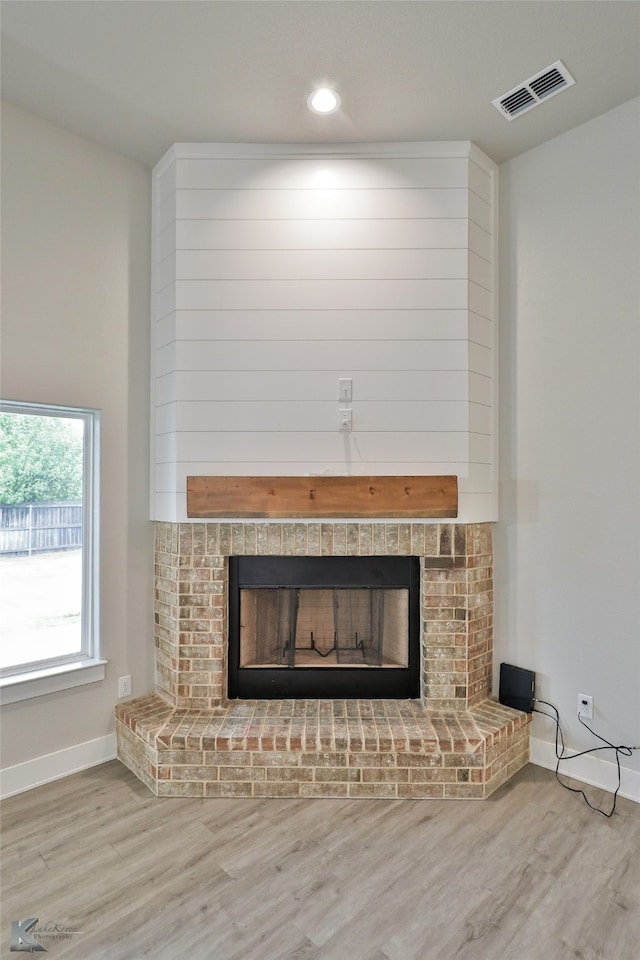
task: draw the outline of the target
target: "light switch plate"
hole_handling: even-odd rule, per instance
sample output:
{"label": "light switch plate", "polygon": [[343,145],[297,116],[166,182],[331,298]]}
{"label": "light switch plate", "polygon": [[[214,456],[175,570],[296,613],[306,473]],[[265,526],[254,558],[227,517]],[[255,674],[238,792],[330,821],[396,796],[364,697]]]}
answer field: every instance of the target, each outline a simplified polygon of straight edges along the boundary
{"label": "light switch plate", "polygon": [[338,382],[339,390],[338,400],[341,402],[347,402],[352,400],[352,378],[340,378]]}

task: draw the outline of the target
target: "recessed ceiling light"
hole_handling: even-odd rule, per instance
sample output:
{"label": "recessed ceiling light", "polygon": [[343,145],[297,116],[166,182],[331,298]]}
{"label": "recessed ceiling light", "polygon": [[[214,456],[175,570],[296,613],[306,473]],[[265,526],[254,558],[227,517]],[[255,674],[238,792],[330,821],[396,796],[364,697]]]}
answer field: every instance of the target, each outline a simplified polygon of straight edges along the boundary
{"label": "recessed ceiling light", "polygon": [[336,112],[339,108],[341,104],[341,98],[337,91],[330,88],[320,88],[311,92],[307,100],[307,105],[312,112],[323,114],[328,114]]}

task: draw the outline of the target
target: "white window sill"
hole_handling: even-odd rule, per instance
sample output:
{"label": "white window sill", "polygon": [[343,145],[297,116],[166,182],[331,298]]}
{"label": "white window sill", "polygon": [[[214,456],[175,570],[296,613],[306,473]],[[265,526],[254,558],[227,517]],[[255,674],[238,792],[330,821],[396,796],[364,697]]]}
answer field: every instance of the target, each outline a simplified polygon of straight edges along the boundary
{"label": "white window sill", "polygon": [[37,697],[44,695],[103,680],[105,676],[105,667],[108,661],[99,659],[70,662],[63,665],[0,678],[0,704],[3,705]]}

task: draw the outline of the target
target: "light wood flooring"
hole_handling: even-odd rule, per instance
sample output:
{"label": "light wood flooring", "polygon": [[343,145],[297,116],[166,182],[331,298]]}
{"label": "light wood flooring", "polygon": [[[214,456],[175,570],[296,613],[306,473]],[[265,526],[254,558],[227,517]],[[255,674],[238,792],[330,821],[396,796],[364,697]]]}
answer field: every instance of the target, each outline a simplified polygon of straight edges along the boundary
{"label": "light wood flooring", "polygon": [[[49,957],[91,960],[452,960],[634,960],[640,957],[640,806],[622,799],[612,820],[604,819],[558,785],[549,771],[529,765],[488,801],[156,799],[117,760],[9,799],[3,803],[3,885],[0,957],[10,959],[10,921],[38,917],[40,927],[55,924],[78,929],[67,942],[41,938]],[[609,796],[589,787],[593,800],[608,803]]]}

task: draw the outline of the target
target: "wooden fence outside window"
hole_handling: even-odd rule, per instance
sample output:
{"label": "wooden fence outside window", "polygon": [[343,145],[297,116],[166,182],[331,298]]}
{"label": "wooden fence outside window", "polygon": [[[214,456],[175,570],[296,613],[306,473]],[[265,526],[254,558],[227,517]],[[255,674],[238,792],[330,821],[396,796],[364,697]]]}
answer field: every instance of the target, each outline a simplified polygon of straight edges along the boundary
{"label": "wooden fence outside window", "polygon": [[32,503],[13,506],[0,504],[0,555],[18,555],[77,549],[82,546],[82,503]]}

